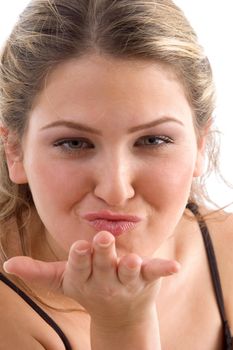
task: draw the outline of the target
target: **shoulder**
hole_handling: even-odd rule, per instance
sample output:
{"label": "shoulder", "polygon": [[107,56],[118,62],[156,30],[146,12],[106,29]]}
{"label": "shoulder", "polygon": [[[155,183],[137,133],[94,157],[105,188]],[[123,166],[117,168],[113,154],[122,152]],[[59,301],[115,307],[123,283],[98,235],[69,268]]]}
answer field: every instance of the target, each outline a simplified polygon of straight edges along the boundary
{"label": "shoulder", "polygon": [[233,253],[232,255],[233,247],[233,213],[228,213],[222,210],[206,215],[206,220],[212,240],[217,261],[223,292],[224,300],[227,316],[232,327],[233,327],[233,297],[232,299],[233,291]]}
{"label": "shoulder", "polygon": [[0,339],[1,349],[18,349],[16,348],[25,349],[44,349],[36,339],[34,338],[29,329],[26,329],[27,325],[22,316],[20,316],[21,306],[15,304],[14,300],[15,300],[13,293],[8,290],[9,288],[0,281],[0,328],[1,330],[0,335]]}
{"label": "shoulder", "polygon": [[216,255],[218,255],[220,259],[228,263],[233,263],[233,256],[232,252],[233,242],[233,213],[228,213],[222,210],[220,210],[208,214],[204,214],[204,218],[209,229],[210,235],[213,241],[213,244],[216,251]]}
{"label": "shoulder", "polygon": [[1,314],[0,325],[1,330],[0,335],[0,348],[3,349],[15,350],[16,349],[24,349],[45,350],[45,348],[41,345],[39,341],[31,336],[27,333],[23,333],[20,327],[15,326],[14,323],[12,323],[6,322],[5,317],[4,319]]}
{"label": "shoulder", "polygon": [[0,349],[7,349],[11,350],[16,349],[33,349],[37,350],[50,349],[63,349],[63,348],[59,340],[57,342],[57,337],[53,337],[53,332],[47,324],[41,321],[40,317],[24,302],[24,300],[0,280],[0,330],[1,328],[0,337]]}

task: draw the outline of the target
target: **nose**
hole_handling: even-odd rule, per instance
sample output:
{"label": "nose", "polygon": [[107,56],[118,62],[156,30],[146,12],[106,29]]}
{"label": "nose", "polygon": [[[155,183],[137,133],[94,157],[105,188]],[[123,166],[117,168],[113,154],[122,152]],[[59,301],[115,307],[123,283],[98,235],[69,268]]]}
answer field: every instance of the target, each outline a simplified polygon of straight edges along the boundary
{"label": "nose", "polygon": [[94,191],[94,195],[105,202],[109,206],[115,207],[118,206],[123,206],[127,201],[135,196],[135,191],[133,185],[133,180],[132,175],[133,169],[131,169],[130,164],[124,157],[120,157],[117,160],[116,157],[110,157],[109,161],[103,165],[103,162],[96,173],[97,180]]}

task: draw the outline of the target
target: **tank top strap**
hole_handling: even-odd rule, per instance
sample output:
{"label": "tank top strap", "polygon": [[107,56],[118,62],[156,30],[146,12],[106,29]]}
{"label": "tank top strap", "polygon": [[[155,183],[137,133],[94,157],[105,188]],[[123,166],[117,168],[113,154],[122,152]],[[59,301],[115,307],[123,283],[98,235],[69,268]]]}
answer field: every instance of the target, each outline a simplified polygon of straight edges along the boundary
{"label": "tank top strap", "polygon": [[187,204],[186,208],[187,208],[194,214],[197,219],[199,226],[203,239],[207,255],[210,271],[213,284],[217,302],[222,322],[223,326],[224,334],[225,347],[224,349],[228,350],[232,350],[233,342],[231,333],[230,328],[226,316],[222,289],[220,277],[213,245],[207,224],[200,213],[198,207],[195,203],[192,202]]}
{"label": "tank top strap", "polygon": [[41,308],[23,291],[4,275],[0,272],[0,280],[20,296],[37,314],[39,314],[42,319],[53,328],[58,335],[61,339],[64,345],[66,350],[72,350],[71,346],[67,338],[61,329],[51,317]]}

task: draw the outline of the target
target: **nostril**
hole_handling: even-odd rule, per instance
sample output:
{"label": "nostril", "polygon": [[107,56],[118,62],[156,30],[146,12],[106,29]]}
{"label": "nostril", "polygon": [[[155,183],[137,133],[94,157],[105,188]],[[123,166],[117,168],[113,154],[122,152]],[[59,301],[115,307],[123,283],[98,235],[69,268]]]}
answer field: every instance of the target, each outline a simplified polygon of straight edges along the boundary
{"label": "nostril", "polygon": [[94,195],[98,198],[104,201],[110,206],[117,206],[134,197],[135,196],[135,192],[133,187],[129,185],[121,185],[114,183],[109,182],[111,181],[106,182],[106,183],[96,186],[94,191]]}

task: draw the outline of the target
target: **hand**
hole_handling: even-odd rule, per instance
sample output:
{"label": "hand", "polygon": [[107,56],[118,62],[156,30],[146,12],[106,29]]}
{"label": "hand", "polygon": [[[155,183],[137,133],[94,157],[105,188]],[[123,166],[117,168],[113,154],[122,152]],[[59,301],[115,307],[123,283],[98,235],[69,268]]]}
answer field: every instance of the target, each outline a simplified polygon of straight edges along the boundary
{"label": "hand", "polygon": [[64,294],[78,301],[90,314],[93,320],[97,322],[106,322],[109,326],[109,321],[114,319],[114,323],[119,322],[139,322],[139,319],[146,318],[158,292],[161,278],[169,275],[178,272],[179,266],[178,262],[155,259],[142,260],[137,254],[130,254],[120,258],[117,257],[114,238],[109,232],[98,232],[94,238],[92,243],[85,241],[78,241],[73,244],[70,250],[69,257],[67,262],[54,262],[50,263],[37,261],[27,257],[15,257],[10,259],[4,266],[6,272],[16,275],[21,278],[26,282],[37,284],[51,290],[61,289]]}

